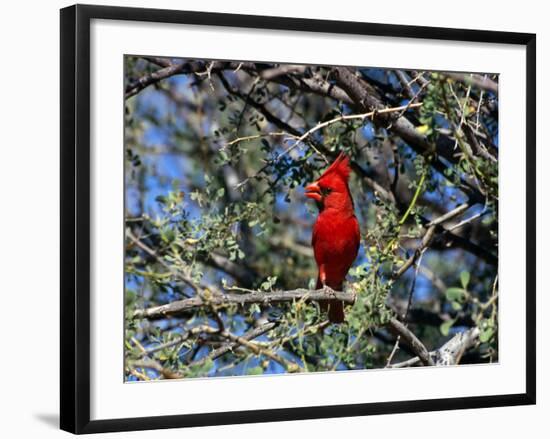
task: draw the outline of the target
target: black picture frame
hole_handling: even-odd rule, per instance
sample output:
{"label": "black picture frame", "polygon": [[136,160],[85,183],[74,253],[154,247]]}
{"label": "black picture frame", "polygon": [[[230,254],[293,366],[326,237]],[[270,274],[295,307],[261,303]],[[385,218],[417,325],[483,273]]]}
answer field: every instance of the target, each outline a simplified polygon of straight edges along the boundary
{"label": "black picture frame", "polygon": [[[61,146],[61,350],[60,425],[63,430],[75,433],[89,433],[291,420],[475,408],[534,404],[536,400],[536,323],[535,309],[536,283],[535,188],[536,130],[536,38],[534,34],[321,20],[118,7],[76,5],[61,9],[61,112],[60,116]],[[314,32],[454,41],[514,44],[526,46],[526,143],[527,147],[526,242],[527,297],[526,316],[526,392],[518,394],[325,406],[215,413],[188,414],[120,419],[90,420],[90,411],[90,143],[90,23],[92,19],[120,20]]]}

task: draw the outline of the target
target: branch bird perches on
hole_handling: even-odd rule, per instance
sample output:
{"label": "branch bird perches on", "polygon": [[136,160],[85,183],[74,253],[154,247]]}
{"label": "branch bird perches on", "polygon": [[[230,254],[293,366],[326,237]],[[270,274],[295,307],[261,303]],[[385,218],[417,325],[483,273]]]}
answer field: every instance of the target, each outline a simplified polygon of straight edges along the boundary
{"label": "branch bird perches on", "polygon": [[247,290],[239,289],[248,292],[240,294],[236,293],[212,294],[203,294],[203,298],[198,296],[186,299],[171,302],[167,304],[144,309],[136,310],[133,315],[134,319],[142,318],[153,319],[160,319],[185,313],[185,312],[208,305],[222,306],[233,304],[241,305],[257,303],[260,304],[269,304],[281,302],[289,302],[303,300],[317,301],[322,300],[340,300],[349,304],[353,304],[356,297],[355,293],[335,291],[329,288],[315,290],[299,289],[284,291],[265,292],[261,291]]}

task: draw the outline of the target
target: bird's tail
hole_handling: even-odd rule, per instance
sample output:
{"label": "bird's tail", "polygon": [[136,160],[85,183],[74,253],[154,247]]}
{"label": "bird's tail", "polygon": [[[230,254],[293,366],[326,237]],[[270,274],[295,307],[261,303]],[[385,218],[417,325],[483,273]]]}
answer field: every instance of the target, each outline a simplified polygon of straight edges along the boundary
{"label": "bird's tail", "polygon": [[328,301],[328,316],[331,323],[344,323],[344,303],[341,301],[331,300],[333,301]]}
{"label": "bird's tail", "polygon": [[[344,304],[342,301],[334,300],[320,300],[319,303],[320,309],[323,311],[328,311],[328,318],[331,323],[343,323],[345,315],[344,314]],[[342,284],[335,286],[327,285],[337,291],[342,291]],[[322,282],[318,278],[316,288],[319,289],[323,288]]]}

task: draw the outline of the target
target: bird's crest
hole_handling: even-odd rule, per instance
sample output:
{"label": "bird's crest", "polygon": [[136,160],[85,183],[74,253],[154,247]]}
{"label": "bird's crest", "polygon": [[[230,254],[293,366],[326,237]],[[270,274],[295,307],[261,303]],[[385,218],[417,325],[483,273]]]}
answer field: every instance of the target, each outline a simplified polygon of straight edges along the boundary
{"label": "bird's crest", "polygon": [[335,160],[324,172],[319,179],[323,178],[330,174],[337,174],[347,181],[349,177],[351,170],[349,162],[349,159],[342,151]]}

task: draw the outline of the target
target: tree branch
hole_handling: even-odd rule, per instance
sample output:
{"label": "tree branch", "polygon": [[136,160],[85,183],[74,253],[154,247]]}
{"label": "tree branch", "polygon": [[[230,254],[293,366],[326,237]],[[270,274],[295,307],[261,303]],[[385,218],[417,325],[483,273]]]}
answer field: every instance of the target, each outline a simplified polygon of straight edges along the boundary
{"label": "tree branch", "polygon": [[[338,122],[350,120],[357,120],[364,121],[365,119],[373,117],[380,114],[385,114],[402,111],[411,108],[416,108],[422,106],[422,103],[414,103],[392,108],[386,108],[381,110],[373,111],[361,114],[342,115],[329,120],[328,121],[320,122],[300,136],[292,135],[287,135],[294,139],[294,143],[265,165],[258,171],[256,175],[266,170],[270,166],[276,163],[284,156],[300,145],[307,138],[317,131],[328,126]],[[249,177],[237,185],[237,188],[241,187],[249,181],[251,177]]]}
{"label": "tree branch", "polygon": [[[304,134],[299,132],[296,128],[281,120],[262,104],[232,88],[220,71],[219,76],[221,81],[228,93],[238,97],[246,103],[254,108],[265,116],[267,120],[294,138],[301,138]],[[470,252],[494,265],[496,258],[489,252],[484,249],[477,246],[466,239],[444,230],[444,232],[451,242]],[[382,185],[368,176],[366,171],[360,166],[352,160],[351,165],[354,171],[358,173],[368,186],[383,200],[396,204],[396,200],[394,194],[390,191],[386,190]],[[329,156],[335,156],[336,153],[328,151],[325,146],[309,138],[308,140],[320,151]],[[432,164],[439,172],[443,173],[444,164],[432,159]],[[377,117],[387,116],[393,113],[391,112],[379,111]],[[258,175],[272,163],[268,163],[254,174]],[[415,259],[411,259],[403,272],[411,266]],[[253,176],[250,176],[238,184],[241,186]],[[432,238],[435,229],[426,236]],[[373,115],[373,111],[367,113],[371,118]],[[409,103],[405,108],[416,104]],[[360,117],[365,114],[351,116],[355,117]],[[289,148],[292,148],[298,144],[296,143]],[[466,188],[465,193],[470,193]],[[456,214],[461,213],[461,211],[453,213]],[[473,197],[475,201],[478,198]],[[280,154],[288,153],[287,151]]]}
{"label": "tree branch", "polygon": [[390,331],[392,332],[402,340],[406,342],[409,347],[416,353],[422,363],[427,366],[434,366],[435,364],[433,360],[430,356],[428,351],[421,341],[402,323],[395,318],[391,318],[387,324]]}
{"label": "tree branch", "polygon": [[[430,358],[434,361],[437,366],[450,365],[454,365],[458,364],[463,354],[469,349],[475,346],[479,339],[480,329],[476,327],[457,334],[441,347],[437,350],[429,353]],[[414,366],[421,362],[421,358],[418,356],[402,362],[393,364],[388,366],[390,368],[400,368]]]}
{"label": "tree branch", "polygon": [[157,83],[162,80],[177,74],[185,72],[186,66],[187,68],[187,63],[182,63],[180,64],[171,64],[166,67],[162,68],[151,73],[143,76],[138,79],[127,86],[125,96],[125,100],[135,95],[145,88],[152,84]]}
{"label": "tree branch", "polygon": [[450,72],[445,72],[444,75],[448,77],[459,81],[467,85],[471,85],[486,91],[496,94],[498,93],[498,85],[499,84],[487,77],[483,77],[479,75],[475,74],[456,73]]}
{"label": "tree branch", "polygon": [[[222,73],[219,73],[219,78],[229,94],[236,96],[249,105],[253,107],[263,115],[268,121],[282,130],[292,135],[291,137],[298,138],[304,134],[276,116],[264,105],[232,88],[227,81]],[[381,198],[389,202],[395,203],[395,199],[394,195],[383,187],[377,182],[368,176],[367,172],[360,166],[352,160],[351,165],[354,171],[358,173],[368,186]],[[328,156],[335,158],[338,153],[329,151],[324,145],[310,138],[309,140],[315,148]],[[261,170],[256,173],[257,176]]]}
{"label": "tree branch", "polygon": [[[314,301],[325,300],[340,300],[350,304],[354,303],[356,297],[354,293],[336,291],[327,288],[318,290],[299,289],[286,291],[269,292],[265,293],[257,291],[245,290],[250,292],[242,294],[227,293],[222,296],[215,295],[206,300],[202,297],[197,297],[181,300],[158,306],[134,311],[133,319],[139,318],[158,319],[180,314],[190,310],[208,305],[222,306],[235,303],[241,305],[256,303],[266,304],[280,302],[289,302],[297,300],[310,300]],[[391,318],[387,324],[388,328],[402,339],[421,359],[424,364],[432,366],[434,364],[427,350],[420,340],[404,325],[395,318]],[[260,346],[251,344],[245,336],[240,337],[223,331],[218,333],[222,336],[228,338],[235,343],[241,344],[259,354],[264,354]],[[282,364],[282,359],[268,355],[269,357]],[[228,350],[220,352],[221,355]]]}
{"label": "tree branch", "polygon": [[[190,332],[196,334],[200,333],[215,334],[229,340],[229,343],[211,352],[205,358],[189,364],[186,368],[193,366],[204,364],[208,359],[213,359],[220,356],[237,345],[241,345],[249,349],[256,355],[262,355],[280,364],[290,373],[303,371],[299,365],[282,357],[271,350],[251,341],[251,339],[255,338],[274,328],[275,323],[267,323],[241,336],[236,335],[226,330],[220,331],[208,325],[201,325],[191,329]],[[185,378],[185,374],[179,372],[175,372],[162,366],[158,361],[151,359],[137,360],[129,363],[132,368],[143,368],[152,369],[161,374],[164,378],[173,379]]]}
{"label": "tree branch", "polygon": [[[198,254],[197,258],[200,262],[213,268],[224,272],[232,277],[242,285],[247,286],[252,286],[254,280],[259,277],[255,270],[245,264],[238,264],[231,260],[227,257],[215,251],[207,255]],[[130,240],[133,243],[163,266],[176,277],[181,279],[194,288],[190,283],[193,283],[190,277],[185,275],[179,270],[175,270],[159,255],[149,246],[135,236],[131,229],[127,229],[127,236]],[[148,235],[154,233],[149,228],[146,223],[141,220],[143,223],[141,227],[146,229]],[[183,243],[192,248],[191,244]],[[125,220],[128,223],[132,221]]]}
{"label": "tree branch", "polygon": [[339,300],[349,304],[353,304],[356,298],[355,293],[335,291],[328,288],[316,290],[299,289],[285,291],[265,292],[249,290],[240,290],[247,292],[242,294],[231,293],[219,294],[206,293],[207,299],[197,296],[187,299],[175,301],[167,304],[144,309],[136,310],[132,317],[135,319],[141,318],[154,319],[160,319],[184,313],[192,309],[199,308],[207,305],[222,306],[233,304],[242,305],[255,303],[262,304],[266,304],[304,300],[314,301],[325,300]]}
{"label": "tree branch", "polygon": [[[457,163],[457,157],[455,156],[454,145],[452,142],[433,144],[424,135],[419,132],[413,124],[403,115],[395,117],[393,114],[386,114],[374,119],[375,123],[379,125],[383,122],[388,125],[387,128],[394,132],[419,153],[424,154],[436,153],[447,160],[452,163]],[[346,67],[335,67],[334,71],[336,75],[337,82],[352,99],[358,111],[381,110],[384,106],[380,99],[376,96],[374,90],[368,90],[370,86],[357,77],[352,70]],[[465,180],[461,189],[470,197],[476,201],[480,202],[485,198],[471,182]],[[445,166],[440,160],[432,160],[432,165],[436,170],[444,175]]]}
{"label": "tree branch", "polygon": [[457,235],[451,233],[451,229],[447,229],[442,225],[446,222],[465,212],[471,206],[465,203],[458,206],[452,210],[431,221],[426,221],[425,225],[426,231],[422,237],[421,242],[415,250],[413,255],[406,260],[403,265],[398,268],[392,276],[395,280],[405,273],[415,262],[423,250],[431,245],[437,231],[441,231],[441,234],[448,238],[459,245],[465,250],[469,251],[476,255],[484,258],[488,263],[495,264],[499,259],[485,249],[479,248],[474,244],[467,240]]}
{"label": "tree branch", "polygon": [[[172,63],[166,59],[155,57],[141,57],[152,63],[163,67],[149,74],[144,75],[126,86],[125,95],[125,99],[132,97],[150,85],[157,83],[172,76],[183,74],[188,74],[192,73],[200,75],[205,69],[204,63],[196,61],[177,63]],[[210,74],[225,69],[231,69],[235,70],[243,66],[252,67],[256,65],[252,63],[241,63],[214,61],[208,65],[208,71]]]}
{"label": "tree branch", "polygon": [[265,80],[273,80],[278,77],[287,75],[293,73],[304,73],[307,67],[307,66],[302,65],[284,64],[279,65],[279,66],[262,70],[260,74],[260,77]]}
{"label": "tree branch", "polygon": [[[189,364],[189,367],[199,366],[203,365],[207,361],[216,359],[220,357],[226,353],[233,350],[239,343],[236,341],[231,341],[218,348],[211,351],[204,357]],[[248,341],[252,340],[268,332],[277,326],[277,323],[273,322],[268,322],[256,328],[250,330],[245,333],[241,338]]]}

